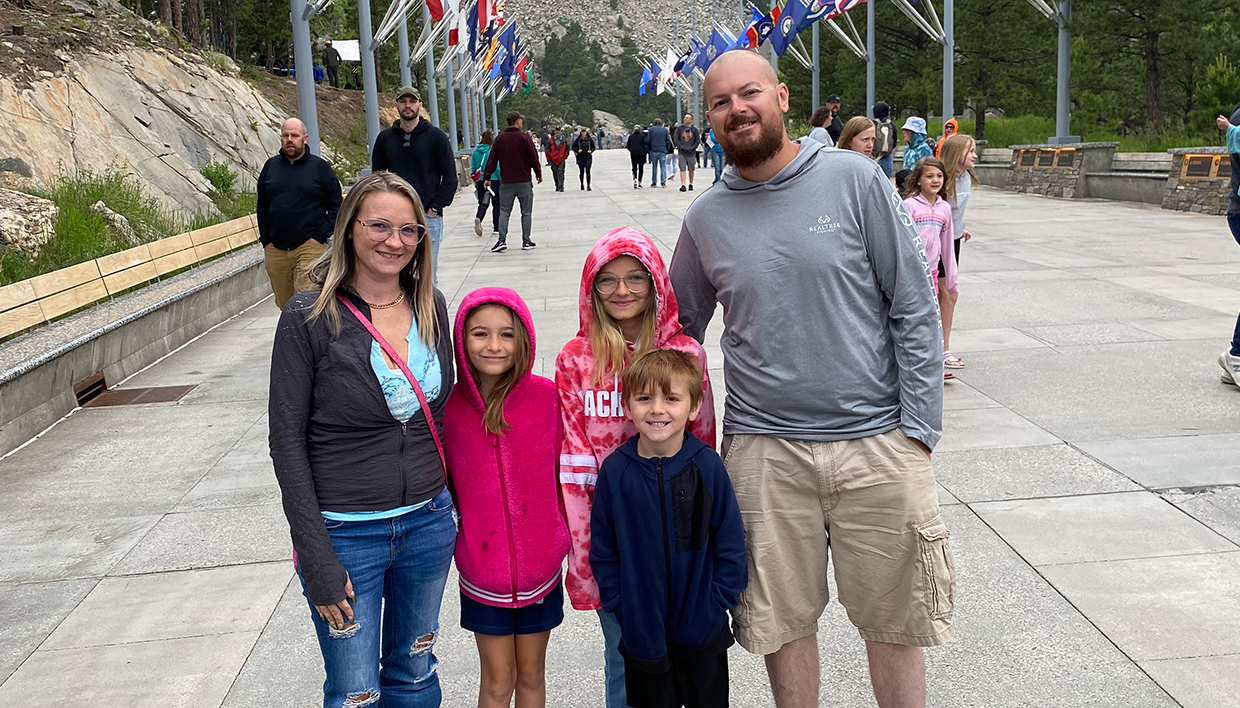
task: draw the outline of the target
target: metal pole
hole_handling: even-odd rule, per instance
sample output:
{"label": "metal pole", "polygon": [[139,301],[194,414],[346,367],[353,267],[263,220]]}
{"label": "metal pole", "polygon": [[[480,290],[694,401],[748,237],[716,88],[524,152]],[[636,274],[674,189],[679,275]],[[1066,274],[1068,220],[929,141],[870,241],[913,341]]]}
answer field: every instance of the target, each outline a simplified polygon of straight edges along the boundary
{"label": "metal pole", "polygon": [[866,92],[867,99],[866,116],[873,119],[873,107],[877,100],[876,95],[876,65],[875,14],[875,1],[867,2],[867,21]]}
{"label": "metal pole", "polygon": [[497,103],[496,93],[493,88],[490,94],[493,125],[494,134],[496,135],[500,132]]}
{"label": "metal pole", "polygon": [[819,26],[820,22],[815,21],[812,26],[812,70],[811,111],[816,110],[820,105],[820,66],[819,51],[820,31]]}
{"label": "metal pole", "polygon": [[303,17],[306,4],[305,0],[291,0],[291,20],[294,45],[294,56],[298,101],[298,116],[305,126],[308,140],[308,148],[312,154],[319,155],[320,146],[315,93],[314,72],[309,24]]}
{"label": "metal pole", "polygon": [[[448,122],[449,142],[455,152],[458,147],[458,138],[455,94],[453,88],[454,77],[453,66],[454,61],[448,61],[445,65],[445,90],[448,106]],[[448,42],[447,32],[444,36],[445,56],[447,52]]]}
{"label": "metal pole", "polygon": [[1079,136],[1071,136],[1070,72],[1071,50],[1071,0],[1061,0],[1058,10],[1058,56],[1057,89],[1056,135],[1050,142],[1054,144],[1063,144],[1080,142]]}
{"label": "metal pole", "polygon": [[[425,60],[427,73],[427,99],[426,103],[432,125],[440,127],[440,119],[438,106],[436,69],[432,43],[430,47],[428,47]],[[428,5],[423,2],[422,9],[424,27],[429,28],[432,24],[431,14]]]}
{"label": "metal pole", "polygon": [[401,86],[412,86],[412,81],[411,70],[409,66],[409,58],[410,54],[407,21],[406,19],[402,19],[398,25],[399,69],[400,67]]}
{"label": "metal pole", "polygon": [[377,92],[377,80],[373,52],[369,48],[373,43],[373,33],[371,23],[371,15],[370,0],[358,0],[359,33],[360,37],[359,43],[362,73],[367,130],[368,155],[373,154],[373,148],[380,131]]}
{"label": "metal pole", "polygon": [[954,0],[944,0],[943,21],[944,38],[943,47],[944,54],[943,59],[943,122],[954,116]]}
{"label": "metal pole", "polygon": [[470,102],[467,95],[467,91],[463,83],[459,88],[460,94],[459,98],[462,112],[462,121],[464,137],[464,150],[471,150],[474,137]]}

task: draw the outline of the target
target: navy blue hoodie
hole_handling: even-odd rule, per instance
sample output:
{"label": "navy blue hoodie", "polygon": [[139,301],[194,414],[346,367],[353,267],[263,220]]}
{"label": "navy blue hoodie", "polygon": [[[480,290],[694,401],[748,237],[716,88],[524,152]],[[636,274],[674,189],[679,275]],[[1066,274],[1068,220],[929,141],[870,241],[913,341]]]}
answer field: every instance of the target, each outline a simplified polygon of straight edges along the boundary
{"label": "navy blue hoodie", "polygon": [[748,583],[747,560],[741,516],[729,478],[718,453],[686,431],[684,445],[676,455],[668,458],[642,458],[637,451],[638,435],[631,438],[605,459],[599,471],[592,512],[590,563],[599,588],[603,609],[616,614],[622,628],[621,654],[647,672],[663,672],[670,669],[669,652],[679,658],[708,658],[725,650],[734,642],[728,627],[728,615]]}

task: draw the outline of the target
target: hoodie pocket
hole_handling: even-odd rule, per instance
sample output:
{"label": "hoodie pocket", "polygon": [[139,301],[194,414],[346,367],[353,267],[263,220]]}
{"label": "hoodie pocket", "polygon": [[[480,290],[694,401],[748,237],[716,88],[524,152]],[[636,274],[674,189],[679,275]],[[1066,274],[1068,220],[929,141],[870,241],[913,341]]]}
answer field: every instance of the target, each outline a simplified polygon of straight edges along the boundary
{"label": "hoodie pocket", "polygon": [[700,474],[695,465],[690,465],[686,470],[671,480],[675,549],[678,553],[704,550],[709,537],[713,503],[708,491],[704,487]]}

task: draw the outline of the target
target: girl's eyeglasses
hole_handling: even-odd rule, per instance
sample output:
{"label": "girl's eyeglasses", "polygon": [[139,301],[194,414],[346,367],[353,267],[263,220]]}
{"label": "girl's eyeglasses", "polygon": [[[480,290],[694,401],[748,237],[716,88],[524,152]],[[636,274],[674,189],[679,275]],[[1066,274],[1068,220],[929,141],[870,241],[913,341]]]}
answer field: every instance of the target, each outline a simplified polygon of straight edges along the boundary
{"label": "girl's eyeglasses", "polygon": [[627,290],[634,294],[641,294],[647,291],[651,282],[651,277],[649,273],[632,273],[621,278],[607,274],[601,275],[595,279],[594,286],[601,295],[612,295],[617,289],[622,279]]}
{"label": "girl's eyeglasses", "polygon": [[408,245],[417,245],[425,235],[427,229],[420,224],[413,223],[398,227],[394,226],[383,219],[372,219],[364,221],[359,219],[358,223],[362,224],[368,237],[376,243],[386,241],[394,231],[399,235],[402,242]]}

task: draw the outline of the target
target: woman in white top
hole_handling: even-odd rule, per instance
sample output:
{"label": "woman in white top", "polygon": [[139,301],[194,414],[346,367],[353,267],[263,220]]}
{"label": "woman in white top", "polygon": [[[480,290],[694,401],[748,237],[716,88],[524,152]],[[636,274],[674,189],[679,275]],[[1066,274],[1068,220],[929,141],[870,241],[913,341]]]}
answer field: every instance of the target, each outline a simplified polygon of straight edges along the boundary
{"label": "woman in white top", "polygon": [[[955,179],[955,198],[951,201],[954,239],[953,245],[958,268],[960,256],[961,243],[970,239],[972,235],[965,229],[964,216],[971,190],[979,181],[974,172],[977,157],[975,140],[971,136],[957,133],[945,139],[940,148],[939,157],[946,167],[951,179]],[[944,367],[950,369],[962,369],[966,365],[950,352],[950,333],[959,293],[940,287],[939,292],[944,344]],[[940,274],[945,271],[940,267]]]}

